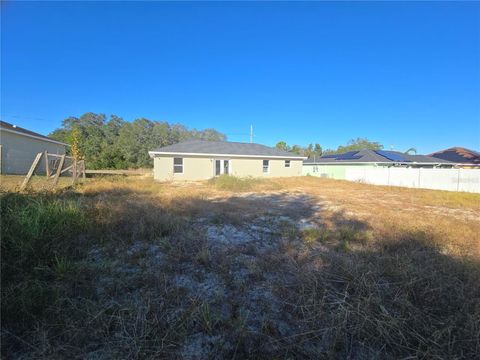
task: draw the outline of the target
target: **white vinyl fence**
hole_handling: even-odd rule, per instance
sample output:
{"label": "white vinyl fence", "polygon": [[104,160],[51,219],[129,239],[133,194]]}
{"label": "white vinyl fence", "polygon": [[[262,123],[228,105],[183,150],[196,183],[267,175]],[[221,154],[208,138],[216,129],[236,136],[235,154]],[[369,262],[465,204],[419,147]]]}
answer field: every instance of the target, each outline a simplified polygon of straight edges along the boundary
{"label": "white vinyl fence", "polygon": [[442,169],[420,168],[370,168],[350,167],[345,170],[345,180],[362,182],[371,184],[396,186],[442,190],[470,192],[480,193],[480,169]]}

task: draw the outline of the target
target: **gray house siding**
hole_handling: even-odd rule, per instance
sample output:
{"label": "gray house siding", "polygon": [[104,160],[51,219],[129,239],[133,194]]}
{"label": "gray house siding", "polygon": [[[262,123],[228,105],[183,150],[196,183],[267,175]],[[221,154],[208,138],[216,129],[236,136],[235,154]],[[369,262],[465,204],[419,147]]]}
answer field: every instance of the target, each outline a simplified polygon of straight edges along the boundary
{"label": "gray house siding", "polygon": [[[22,175],[27,173],[37,153],[47,151],[50,153],[62,155],[65,154],[65,145],[63,145],[45,140],[38,139],[15,133],[0,130],[1,162],[1,174],[17,174]],[[37,173],[45,173],[45,160],[43,157],[37,169]]]}

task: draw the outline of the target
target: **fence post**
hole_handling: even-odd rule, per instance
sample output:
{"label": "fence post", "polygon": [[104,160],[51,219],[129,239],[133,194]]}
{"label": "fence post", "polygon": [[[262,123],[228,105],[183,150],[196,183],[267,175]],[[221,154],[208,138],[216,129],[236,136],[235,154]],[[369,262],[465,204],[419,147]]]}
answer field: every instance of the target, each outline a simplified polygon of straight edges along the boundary
{"label": "fence post", "polygon": [[57,169],[53,183],[53,188],[57,185],[63,166],[65,159],[65,155],[62,155],[60,161],[59,165]]}
{"label": "fence post", "polygon": [[421,168],[418,168],[418,183],[417,188],[421,188]]}
{"label": "fence post", "polygon": [[457,193],[459,191],[460,183],[460,172],[461,168],[458,168],[457,181],[457,191],[456,189]]}
{"label": "fence post", "polygon": [[72,186],[74,185],[76,180],[77,174],[77,160],[75,159],[73,159],[72,170]]}
{"label": "fence post", "polygon": [[20,191],[23,191],[26,187],[32,176],[43,154],[43,153],[39,152],[36,156],[20,188]]}
{"label": "fence post", "polygon": [[47,151],[44,152],[45,160],[45,168],[47,179],[50,175],[49,166],[48,153]]}

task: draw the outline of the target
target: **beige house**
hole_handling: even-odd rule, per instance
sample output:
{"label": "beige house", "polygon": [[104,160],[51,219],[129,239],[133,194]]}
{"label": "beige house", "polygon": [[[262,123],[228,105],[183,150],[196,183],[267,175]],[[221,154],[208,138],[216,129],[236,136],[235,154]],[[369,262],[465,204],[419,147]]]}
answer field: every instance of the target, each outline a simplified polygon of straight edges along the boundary
{"label": "beige house", "polygon": [[189,180],[202,180],[225,174],[241,177],[281,177],[300,176],[302,172],[302,161],[307,158],[292,153],[258,144],[218,141],[191,140],[160,148],[149,152],[150,157],[154,158],[154,179],[158,181]]}
{"label": "beige house", "polygon": [[[30,168],[34,159],[39,152],[47,151],[50,153],[61,155],[65,154],[67,144],[57,141],[42,135],[6,122],[0,121],[0,174],[26,174]],[[36,173],[45,173],[45,165],[43,160],[38,165]]]}

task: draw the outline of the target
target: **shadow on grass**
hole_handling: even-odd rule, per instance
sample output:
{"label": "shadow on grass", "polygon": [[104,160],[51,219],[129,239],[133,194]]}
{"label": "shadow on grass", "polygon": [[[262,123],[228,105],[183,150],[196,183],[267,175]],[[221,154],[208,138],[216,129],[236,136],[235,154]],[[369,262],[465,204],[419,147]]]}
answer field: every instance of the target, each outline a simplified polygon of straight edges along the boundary
{"label": "shadow on grass", "polygon": [[[159,357],[210,358],[321,357],[366,358],[424,357],[429,358],[474,358],[480,349],[480,272],[478,262],[443,254],[436,244],[435,234],[414,230],[377,236],[369,224],[339,212],[329,212],[313,197],[306,194],[250,194],[211,199],[195,197],[174,200],[165,204],[143,192],[123,188],[89,192],[88,197],[71,191],[60,194],[7,194],[1,199],[2,232],[2,354],[6,357],[86,357],[91,356],[140,358]],[[245,236],[241,242],[213,244],[208,229],[221,229],[223,238]],[[272,244],[264,251],[262,241]]]}

